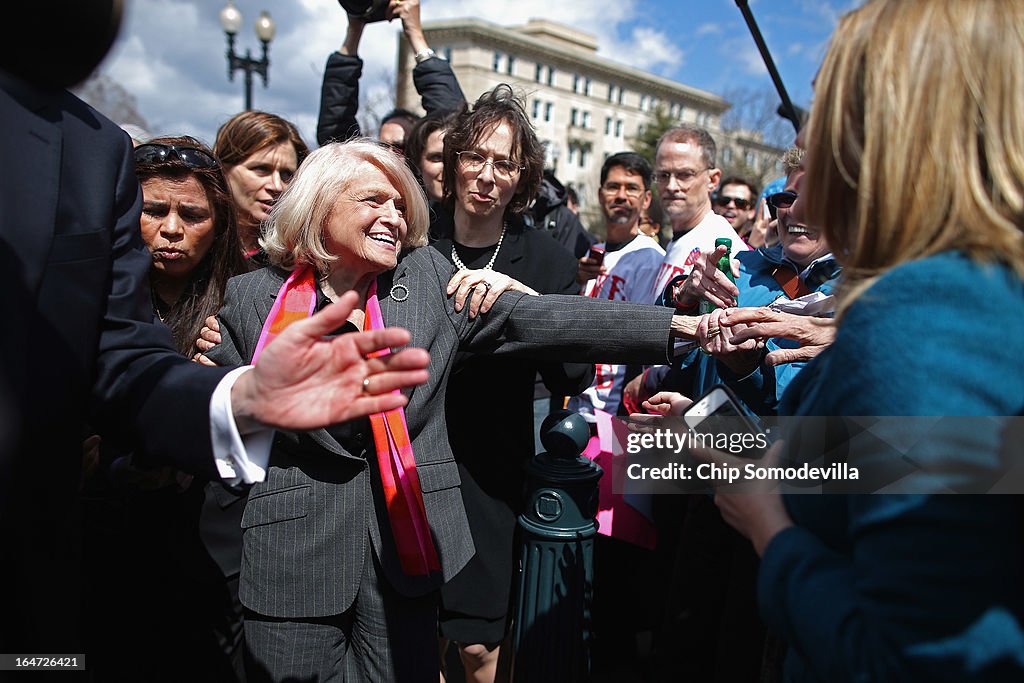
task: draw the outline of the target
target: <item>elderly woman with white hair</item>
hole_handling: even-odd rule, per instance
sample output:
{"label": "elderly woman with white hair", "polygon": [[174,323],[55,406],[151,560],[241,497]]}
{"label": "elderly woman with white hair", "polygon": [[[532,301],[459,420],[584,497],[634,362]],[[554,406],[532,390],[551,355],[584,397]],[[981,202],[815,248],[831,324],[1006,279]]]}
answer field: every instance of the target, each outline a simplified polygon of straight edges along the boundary
{"label": "elderly woman with white hair", "polygon": [[[316,679],[437,681],[436,586],[458,573],[475,552],[459,488],[459,475],[449,446],[445,413],[446,385],[457,350],[562,358],[577,362],[664,363],[674,322],[669,309],[559,296],[528,296],[515,281],[492,271],[456,271],[437,250],[417,248],[426,243],[428,212],[423,192],[403,161],[391,151],[367,140],[328,144],[310,155],[274,208],[262,243],[272,266],[230,280],[220,315],[222,342],[210,354],[222,364],[251,362],[288,324],[309,315],[350,289],[359,295],[360,305],[338,333],[389,326],[408,328],[414,345],[431,352],[430,380],[408,393],[408,407],[308,433],[277,433],[264,480],[252,489],[243,518],[244,540],[240,598],[247,609],[248,670],[255,680]],[[490,311],[473,318],[452,292],[485,294]]]}

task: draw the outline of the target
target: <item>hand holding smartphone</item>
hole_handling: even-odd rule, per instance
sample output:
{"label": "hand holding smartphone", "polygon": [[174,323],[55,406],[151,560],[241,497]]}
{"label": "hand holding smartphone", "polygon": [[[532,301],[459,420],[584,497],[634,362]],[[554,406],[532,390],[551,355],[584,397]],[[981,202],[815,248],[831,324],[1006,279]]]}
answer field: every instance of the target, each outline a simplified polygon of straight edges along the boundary
{"label": "hand holding smartphone", "polygon": [[[724,438],[730,443],[767,443],[765,432],[750,417],[740,402],[725,385],[716,385],[683,413],[683,419],[690,431],[699,437],[703,435],[717,441]],[[744,447],[738,456],[758,460],[767,450],[756,445],[750,448]],[[754,436],[753,440],[744,436]]]}

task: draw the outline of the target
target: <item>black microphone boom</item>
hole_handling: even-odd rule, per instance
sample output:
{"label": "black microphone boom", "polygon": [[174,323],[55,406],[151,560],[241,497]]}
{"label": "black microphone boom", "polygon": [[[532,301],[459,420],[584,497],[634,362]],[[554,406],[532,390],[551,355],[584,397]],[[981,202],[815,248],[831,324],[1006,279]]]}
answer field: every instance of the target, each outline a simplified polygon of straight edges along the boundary
{"label": "black microphone boom", "polygon": [[798,133],[802,125],[802,118],[798,112],[798,108],[794,106],[782,81],[766,44],[750,9],[747,0],[736,0],[736,3],[744,17],[771,77],[782,102],[778,113],[791,122]]}

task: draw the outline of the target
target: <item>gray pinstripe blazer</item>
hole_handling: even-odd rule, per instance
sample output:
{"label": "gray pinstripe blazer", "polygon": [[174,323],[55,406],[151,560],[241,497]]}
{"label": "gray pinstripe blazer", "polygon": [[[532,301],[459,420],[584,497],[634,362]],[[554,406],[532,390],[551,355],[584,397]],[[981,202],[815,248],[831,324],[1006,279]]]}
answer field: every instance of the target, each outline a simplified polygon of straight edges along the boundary
{"label": "gray pinstripe blazer", "polygon": [[[504,294],[488,314],[471,321],[464,310],[458,314],[444,291],[454,267],[435,250],[423,247],[406,255],[395,270],[381,275],[377,284],[384,323],[411,331],[411,345],[427,349],[431,358],[427,383],[406,392],[410,400],[405,410],[429,521],[441,561],[443,577],[407,577],[400,571],[379,487],[370,483],[377,475],[372,437],[357,454],[347,450],[325,430],[276,435],[266,480],[251,489],[243,517],[244,541],[240,593],[243,604],[261,614],[283,618],[327,616],[343,612],[353,603],[362,574],[367,542],[371,542],[390,583],[404,595],[422,595],[459,572],[475,551],[462,502],[459,475],[447,439],[445,392],[452,362],[458,350],[504,353],[580,362],[663,363],[667,360],[672,309],[598,300],[575,296]],[[251,359],[262,325],[287,274],[267,267],[229,280],[220,319],[222,342],[210,355],[221,364],[242,364]],[[494,415],[497,428],[502,416]]]}

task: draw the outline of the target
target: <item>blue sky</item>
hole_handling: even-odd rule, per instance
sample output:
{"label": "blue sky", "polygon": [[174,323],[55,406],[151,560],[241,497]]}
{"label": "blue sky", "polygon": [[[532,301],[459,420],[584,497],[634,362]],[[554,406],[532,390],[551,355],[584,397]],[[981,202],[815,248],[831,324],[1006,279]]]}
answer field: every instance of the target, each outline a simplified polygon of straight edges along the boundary
{"label": "blue sky", "polygon": [[[422,20],[474,17],[505,25],[523,24],[533,16],[566,23],[597,36],[601,55],[720,95],[736,88],[771,89],[771,82],[734,0],[596,0],[553,3],[549,0],[422,0]],[[219,124],[242,108],[241,74],[232,84],[226,80],[225,40],[217,18],[225,0],[129,0],[120,38],[100,69],[136,97],[139,109],[154,134],[190,133],[211,143]],[[295,120],[307,141],[313,142],[322,70],[328,54],[339,47],[347,21],[335,0],[235,0],[245,22],[239,37],[240,47],[257,49],[258,43],[251,28],[261,9],[269,10],[279,29],[271,48],[270,89],[264,90],[257,80],[254,97],[256,106]],[[838,17],[860,0],[751,0],[750,4],[789,91],[797,104],[806,105],[811,98],[811,83]],[[390,95],[388,74],[394,72],[399,26],[377,23],[366,30],[360,51],[364,59],[363,94],[380,101]]]}

